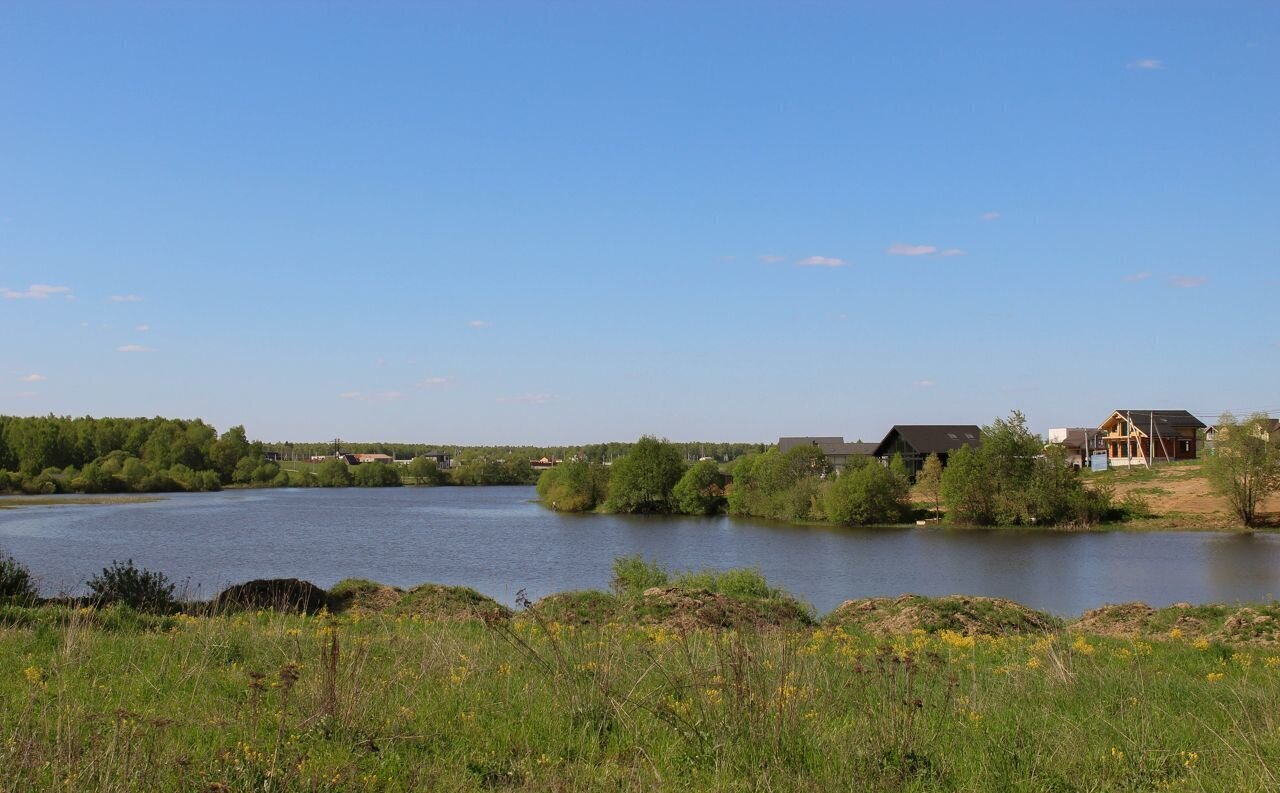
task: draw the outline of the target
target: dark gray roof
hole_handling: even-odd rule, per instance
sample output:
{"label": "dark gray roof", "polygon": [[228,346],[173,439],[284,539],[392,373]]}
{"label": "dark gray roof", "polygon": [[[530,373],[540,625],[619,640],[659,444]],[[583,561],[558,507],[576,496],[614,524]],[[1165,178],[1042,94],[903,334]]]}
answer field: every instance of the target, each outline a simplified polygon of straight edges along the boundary
{"label": "dark gray roof", "polygon": [[1118,410],[1114,412],[1122,415],[1140,430],[1145,433],[1153,427],[1156,436],[1176,434],[1176,429],[1190,427],[1198,429],[1206,426],[1203,422],[1185,410]]}
{"label": "dark gray roof", "polygon": [[796,446],[813,445],[819,448],[827,455],[871,455],[878,444],[845,442],[843,437],[825,436],[800,436],[798,437],[781,437],[778,442],[779,451],[785,453]]}
{"label": "dark gray roof", "polygon": [[980,444],[981,429],[976,425],[895,425],[877,446],[874,456],[882,456],[887,453],[895,435],[899,436],[909,445],[919,453],[924,454],[953,451],[967,444],[973,448]]}
{"label": "dark gray roof", "polygon": [[1065,440],[1060,443],[1067,448],[1080,449],[1092,449],[1101,445],[1100,438],[1103,434],[1099,429],[1085,428],[1067,428],[1067,434]]}

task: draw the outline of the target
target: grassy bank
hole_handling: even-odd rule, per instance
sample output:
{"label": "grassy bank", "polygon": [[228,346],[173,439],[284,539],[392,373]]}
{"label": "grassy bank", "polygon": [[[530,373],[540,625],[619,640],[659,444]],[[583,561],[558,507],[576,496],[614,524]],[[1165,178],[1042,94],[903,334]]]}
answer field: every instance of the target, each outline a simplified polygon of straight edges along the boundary
{"label": "grassy bank", "polygon": [[[427,585],[407,592],[356,580],[328,593],[333,608],[310,616],[264,610],[143,616],[123,607],[0,606],[0,790],[210,791],[627,790],[1264,790],[1280,784],[1280,656],[1275,647],[1276,604],[1252,609],[1123,609],[1092,613],[1071,626],[999,600],[911,598],[850,602],[819,623],[777,591],[725,593],[673,585],[555,596],[512,614],[471,590]],[[733,580],[702,580],[724,590]]]}

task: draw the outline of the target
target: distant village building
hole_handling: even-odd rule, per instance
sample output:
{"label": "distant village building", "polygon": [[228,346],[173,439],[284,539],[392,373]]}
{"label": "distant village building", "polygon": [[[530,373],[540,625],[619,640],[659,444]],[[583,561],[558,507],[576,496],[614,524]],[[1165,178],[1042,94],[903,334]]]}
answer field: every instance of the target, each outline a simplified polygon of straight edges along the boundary
{"label": "distant village building", "polygon": [[354,456],[358,463],[372,463],[389,464],[393,462],[393,458],[389,455],[378,453],[356,453]]}
{"label": "distant village building", "polygon": [[901,455],[908,471],[913,478],[922,467],[929,454],[937,454],[944,467],[951,453],[965,446],[976,448],[980,443],[981,429],[976,425],[894,425],[874,450],[873,455],[887,465],[895,455]]}
{"label": "distant village building", "polygon": [[1067,453],[1068,462],[1075,467],[1086,468],[1090,466],[1091,455],[1095,452],[1105,451],[1106,446],[1102,439],[1102,431],[1092,428],[1055,428],[1048,431],[1048,443],[1063,447]]}
{"label": "distant village building", "polygon": [[430,460],[436,464],[437,468],[444,470],[451,468],[453,457],[452,453],[443,451],[431,451],[416,456]]}
{"label": "distant village building", "polygon": [[875,443],[845,442],[843,437],[827,436],[802,436],[798,437],[780,437],[778,443],[779,452],[785,453],[798,446],[815,446],[823,452],[832,468],[837,471],[843,470],[852,458],[870,458],[876,447]]}
{"label": "distant village building", "polygon": [[554,459],[544,456],[536,460],[532,460],[530,464],[532,469],[536,471],[544,471],[562,463],[563,461],[558,459]]}
{"label": "distant village building", "polygon": [[1099,427],[1108,453],[1110,465],[1123,467],[1197,458],[1198,431],[1207,426],[1186,410],[1115,410]]}

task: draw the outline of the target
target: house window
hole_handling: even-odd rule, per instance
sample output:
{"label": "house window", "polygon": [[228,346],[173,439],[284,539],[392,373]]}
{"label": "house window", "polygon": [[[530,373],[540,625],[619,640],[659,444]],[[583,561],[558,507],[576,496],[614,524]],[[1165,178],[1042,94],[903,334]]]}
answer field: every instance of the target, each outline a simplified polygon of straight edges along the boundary
{"label": "house window", "polygon": [[1188,440],[1182,440],[1181,443],[1182,447],[1182,451],[1188,453],[1191,451],[1191,442]]}

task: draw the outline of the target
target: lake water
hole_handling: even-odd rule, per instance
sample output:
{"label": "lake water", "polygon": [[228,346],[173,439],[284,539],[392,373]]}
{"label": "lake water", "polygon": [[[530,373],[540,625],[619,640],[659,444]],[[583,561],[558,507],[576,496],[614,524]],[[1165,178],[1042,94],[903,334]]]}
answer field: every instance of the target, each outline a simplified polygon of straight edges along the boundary
{"label": "lake water", "polygon": [[1107,602],[1143,600],[1153,605],[1269,599],[1280,593],[1280,535],[1221,533],[1076,533],[918,529],[845,529],[791,526],[741,519],[561,515],[536,505],[533,487],[226,491],[206,494],[178,494],[153,503],[42,507],[0,510],[0,547],[30,566],[46,594],[83,591],[83,582],[114,559],[126,559],[189,583],[191,593],[207,598],[227,584],[263,577],[301,577],[326,587],[345,577],[362,577],[404,587],[426,582],[469,585],[509,605],[522,588],[533,598],[561,590],[607,587],[613,558],[638,553],[676,568],[757,566],[773,582],[806,599],[822,614],[846,599],[912,592],[931,595],[958,593],[1004,597],[1067,617]]}

